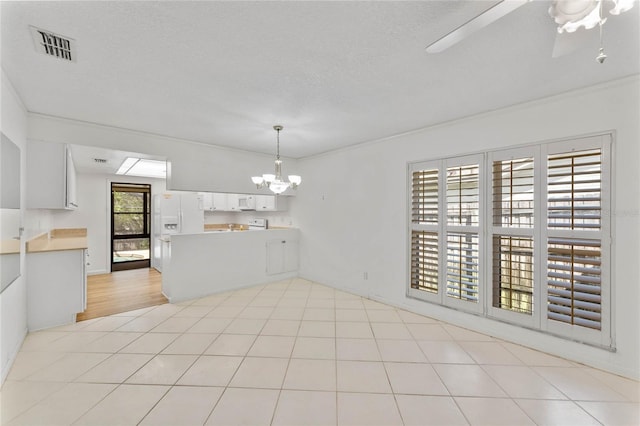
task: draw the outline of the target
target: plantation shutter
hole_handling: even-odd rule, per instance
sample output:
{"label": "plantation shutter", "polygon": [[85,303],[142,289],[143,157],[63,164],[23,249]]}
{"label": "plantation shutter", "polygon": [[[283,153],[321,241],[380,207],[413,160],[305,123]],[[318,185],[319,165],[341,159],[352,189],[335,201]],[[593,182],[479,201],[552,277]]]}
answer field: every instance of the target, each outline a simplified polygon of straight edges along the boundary
{"label": "plantation shutter", "polygon": [[439,287],[439,247],[438,229],[440,209],[439,204],[439,168],[419,168],[411,172],[411,245],[410,284],[411,288],[432,294],[437,295]]}
{"label": "plantation shutter", "polygon": [[547,290],[547,316],[550,320],[600,331],[602,324],[602,251],[601,232],[602,224],[602,149],[597,149],[556,153],[548,155],[547,168],[547,272],[546,276]]}

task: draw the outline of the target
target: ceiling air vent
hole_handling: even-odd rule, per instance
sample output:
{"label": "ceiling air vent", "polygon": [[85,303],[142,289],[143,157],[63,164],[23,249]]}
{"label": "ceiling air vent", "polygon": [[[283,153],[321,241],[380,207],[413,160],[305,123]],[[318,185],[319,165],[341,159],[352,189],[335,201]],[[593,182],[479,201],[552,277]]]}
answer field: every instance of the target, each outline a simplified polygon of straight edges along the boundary
{"label": "ceiling air vent", "polygon": [[100,164],[106,164],[107,162],[107,160],[102,158],[94,158],[94,162]]}
{"label": "ceiling air vent", "polygon": [[44,30],[31,26],[30,28],[34,41],[36,49],[39,52],[54,57],[73,62],[76,62],[75,41],[71,38],[54,33],[50,31]]}

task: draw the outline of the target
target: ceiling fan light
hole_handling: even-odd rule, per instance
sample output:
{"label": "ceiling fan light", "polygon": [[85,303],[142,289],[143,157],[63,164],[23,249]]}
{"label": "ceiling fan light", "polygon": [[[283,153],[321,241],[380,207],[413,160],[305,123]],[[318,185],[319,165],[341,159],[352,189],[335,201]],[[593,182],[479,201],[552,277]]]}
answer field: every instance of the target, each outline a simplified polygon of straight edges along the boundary
{"label": "ceiling fan light", "polygon": [[614,2],[614,8],[609,11],[610,14],[614,15],[618,15],[631,9],[634,5],[634,0],[613,0]]}

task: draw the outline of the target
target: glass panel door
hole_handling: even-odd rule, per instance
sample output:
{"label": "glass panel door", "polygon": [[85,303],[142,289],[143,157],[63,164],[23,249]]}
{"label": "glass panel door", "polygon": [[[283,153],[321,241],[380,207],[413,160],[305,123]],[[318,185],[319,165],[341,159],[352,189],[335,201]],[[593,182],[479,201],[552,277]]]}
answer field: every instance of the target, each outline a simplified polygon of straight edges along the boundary
{"label": "glass panel door", "polygon": [[112,219],[111,223],[112,243],[112,271],[150,267],[150,225],[151,207],[150,202],[151,186],[146,184],[111,183],[111,193]]}

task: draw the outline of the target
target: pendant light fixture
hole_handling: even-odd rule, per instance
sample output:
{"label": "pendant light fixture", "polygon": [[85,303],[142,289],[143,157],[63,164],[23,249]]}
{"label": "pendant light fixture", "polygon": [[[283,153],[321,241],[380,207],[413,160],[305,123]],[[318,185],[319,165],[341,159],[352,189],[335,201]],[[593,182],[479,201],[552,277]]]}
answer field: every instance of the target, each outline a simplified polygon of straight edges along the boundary
{"label": "pendant light fixture", "polygon": [[280,194],[290,187],[290,188],[295,189],[300,185],[302,178],[297,175],[289,175],[288,180],[283,180],[281,171],[282,167],[282,162],[280,158],[279,148],[280,144],[279,138],[280,132],[284,127],[280,125],[272,126],[277,133],[277,147],[275,165],[275,174],[264,174],[261,176],[255,176],[251,178],[258,189],[267,187],[276,194]]}

